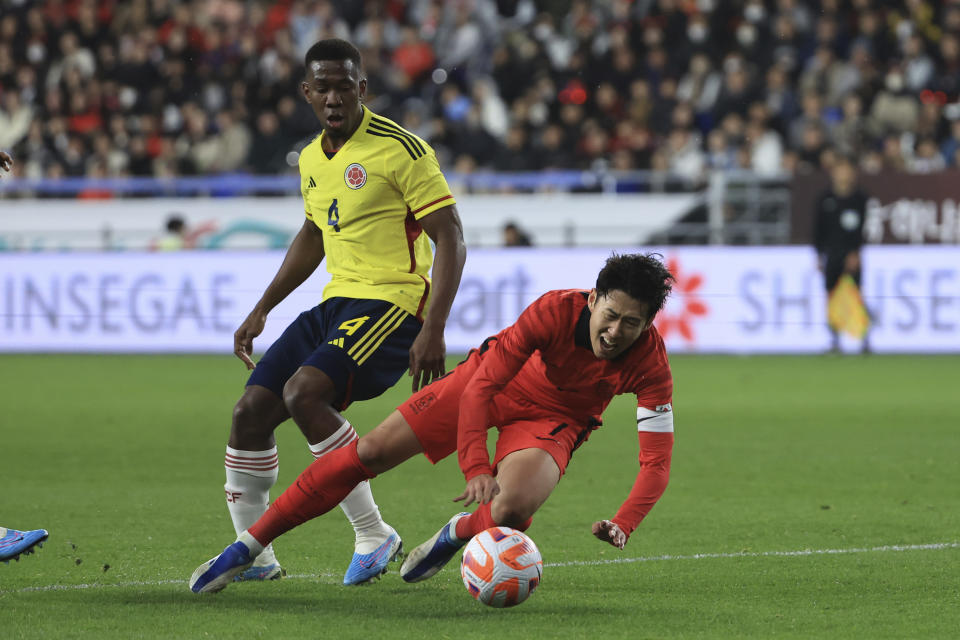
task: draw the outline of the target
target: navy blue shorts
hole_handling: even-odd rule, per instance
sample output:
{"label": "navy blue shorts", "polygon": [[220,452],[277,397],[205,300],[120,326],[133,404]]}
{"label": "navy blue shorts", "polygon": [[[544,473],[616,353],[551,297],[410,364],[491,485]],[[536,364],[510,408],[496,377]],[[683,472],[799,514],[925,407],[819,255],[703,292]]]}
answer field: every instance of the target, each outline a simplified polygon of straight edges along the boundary
{"label": "navy blue shorts", "polygon": [[300,315],[267,350],[248,379],[247,385],[258,385],[268,388],[281,397],[285,383],[302,366],[312,366],[325,372],[334,383],[337,390],[336,408],[343,411],[351,402],[377,397],[395,384],[409,367],[409,350],[422,325],[416,318],[396,305],[385,301],[336,297],[329,299]]}

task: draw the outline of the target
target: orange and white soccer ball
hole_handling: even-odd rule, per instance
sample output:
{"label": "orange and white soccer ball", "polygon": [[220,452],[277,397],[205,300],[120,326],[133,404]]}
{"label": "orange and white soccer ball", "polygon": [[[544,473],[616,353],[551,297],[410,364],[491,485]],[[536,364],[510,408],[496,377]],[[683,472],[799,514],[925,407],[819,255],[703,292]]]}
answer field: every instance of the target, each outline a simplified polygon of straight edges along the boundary
{"label": "orange and white soccer ball", "polygon": [[497,526],[488,529],[473,537],[464,549],[461,565],[461,575],[468,592],[479,601],[496,608],[510,607],[524,602],[538,586],[542,575],[542,556],[532,539],[522,532],[508,527]]}

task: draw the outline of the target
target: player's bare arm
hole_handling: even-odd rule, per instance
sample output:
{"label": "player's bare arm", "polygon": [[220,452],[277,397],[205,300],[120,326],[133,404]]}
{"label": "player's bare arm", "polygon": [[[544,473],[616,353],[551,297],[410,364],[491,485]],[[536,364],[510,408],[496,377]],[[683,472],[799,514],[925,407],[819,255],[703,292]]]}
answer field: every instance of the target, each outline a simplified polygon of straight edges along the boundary
{"label": "player's bare arm", "polygon": [[412,390],[416,390],[445,374],[445,354],[444,329],[460,282],[466,255],[461,222],[455,204],[437,210],[421,218],[419,222],[426,233],[436,246],[435,257],[432,272],[432,290],[430,305],[421,330],[410,349],[410,360],[409,375],[413,377]]}
{"label": "player's bare arm", "polygon": [[246,364],[248,370],[254,369],[255,365],[251,357],[254,339],[263,331],[268,313],[311,275],[317,268],[324,258],[324,252],[322,231],[310,220],[306,220],[291,244],[277,273],[258,302],[234,334],[234,354]]}
{"label": "player's bare arm", "polygon": [[11,156],[6,152],[0,150],[0,168],[4,171],[10,171],[13,164],[13,160]]}

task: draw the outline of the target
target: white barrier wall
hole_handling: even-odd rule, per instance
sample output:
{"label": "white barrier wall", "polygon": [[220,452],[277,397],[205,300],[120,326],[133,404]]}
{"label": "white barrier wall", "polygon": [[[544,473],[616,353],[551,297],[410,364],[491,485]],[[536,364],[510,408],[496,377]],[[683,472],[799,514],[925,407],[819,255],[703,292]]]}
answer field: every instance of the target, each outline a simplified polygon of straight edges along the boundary
{"label": "white barrier wall", "polygon": [[[280,264],[284,252],[201,251],[173,253],[0,253],[0,352],[232,352],[232,333],[259,297]],[[813,253],[806,247],[718,248],[660,248],[679,281],[657,323],[671,352],[812,353],[824,350],[830,341],[825,325],[825,300]],[[864,293],[875,320],[870,342],[876,352],[960,352],[960,248],[872,246],[865,251]],[[461,287],[448,324],[446,339],[449,352],[464,352],[512,321],[529,302],[549,288],[591,287],[610,251],[588,249],[470,250]],[[254,343],[258,352],[266,348],[298,313],[319,301],[327,273],[318,273],[271,313],[264,334]]]}
{"label": "white barrier wall", "polygon": [[[167,218],[175,213],[184,218],[189,228],[197,232],[197,246],[230,249],[269,249],[286,247],[304,222],[302,198],[298,197],[251,198],[161,198],[87,201],[83,200],[0,200],[0,250],[149,250],[162,235]],[[703,201],[700,194],[555,194],[497,195],[457,194],[458,209],[463,223],[466,242],[471,246],[497,247],[503,244],[502,227],[507,221],[515,221],[528,231],[539,246],[624,246],[647,242],[651,234],[661,231]]]}

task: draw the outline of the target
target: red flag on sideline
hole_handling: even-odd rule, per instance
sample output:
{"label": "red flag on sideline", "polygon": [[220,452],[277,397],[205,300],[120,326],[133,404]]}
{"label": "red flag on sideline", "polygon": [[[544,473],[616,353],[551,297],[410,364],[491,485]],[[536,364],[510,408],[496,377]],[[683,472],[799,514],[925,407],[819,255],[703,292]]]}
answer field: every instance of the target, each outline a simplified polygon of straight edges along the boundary
{"label": "red flag on sideline", "polygon": [[850,274],[843,274],[829,295],[827,310],[829,326],[838,332],[843,332],[856,338],[862,339],[868,330],[870,323],[870,318],[861,296],[857,285]]}

